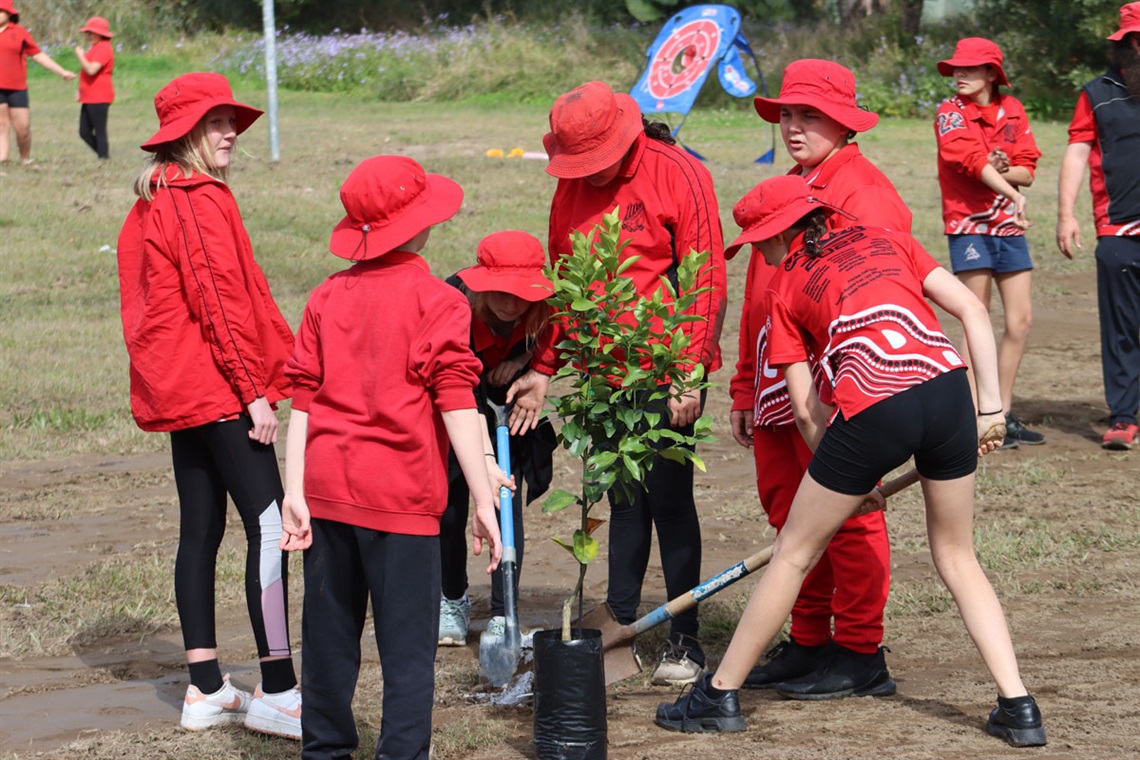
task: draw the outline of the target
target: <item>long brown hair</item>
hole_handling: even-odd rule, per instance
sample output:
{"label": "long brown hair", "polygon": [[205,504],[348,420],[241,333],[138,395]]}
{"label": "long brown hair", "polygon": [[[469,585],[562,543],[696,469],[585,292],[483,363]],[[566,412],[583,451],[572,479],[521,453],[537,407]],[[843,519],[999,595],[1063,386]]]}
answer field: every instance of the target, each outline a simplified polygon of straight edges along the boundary
{"label": "long brown hair", "polygon": [[154,199],[154,191],[165,184],[167,167],[174,166],[180,169],[184,178],[189,178],[197,173],[206,174],[224,183],[228,180],[228,167],[218,167],[208,141],[206,119],[202,118],[184,137],[160,145],[134,180],[134,192],[139,198],[149,201]]}
{"label": "long brown hair", "polygon": [[[533,345],[537,338],[545,329],[549,320],[549,308],[545,301],[531,302],[527,310],[517,319],[523,326],[528,348]],[[468,296],[474,316],[489,325],[499,323],[498,319],[491,310],[487,302],[487,293],[479,291],[468,291]]]}

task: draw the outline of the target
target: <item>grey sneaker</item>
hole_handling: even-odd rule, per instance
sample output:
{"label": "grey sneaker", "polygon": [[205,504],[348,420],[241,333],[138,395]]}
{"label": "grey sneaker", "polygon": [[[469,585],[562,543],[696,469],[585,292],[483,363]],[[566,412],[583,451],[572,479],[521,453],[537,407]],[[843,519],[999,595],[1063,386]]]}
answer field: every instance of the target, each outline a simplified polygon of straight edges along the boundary
{"label": "grey sneaker", "polygon": [[466,595],[461,599],[453,601],[441,595],[439,634],[438,645],[443,646],[465,646],[470,616],[471,604],[469,599]]}
{"label": "grey sneaker", "polygon": [[667,642],[660,661],[651,678],[651,684],[678,686],[695,683],[705,672],[703,652],[694,638],[679,634],[676,639],[671,637]]}
{"label": "grey sneaker", "polygon": [[500,638],[505,638],[505,616],[493,616],[488,622],[485,631],[488,635],[496,636]]}

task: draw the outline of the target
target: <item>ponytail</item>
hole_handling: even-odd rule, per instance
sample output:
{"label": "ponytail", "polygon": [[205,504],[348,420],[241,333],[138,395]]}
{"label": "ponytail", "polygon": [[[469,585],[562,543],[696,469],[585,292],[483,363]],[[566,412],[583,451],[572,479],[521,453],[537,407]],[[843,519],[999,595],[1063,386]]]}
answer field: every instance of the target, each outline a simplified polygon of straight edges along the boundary
{"label": "ponytail", "polygon": [[661,122],[650,122],[642,116],[642,122],[645,133],[649,138],[671,145],[675,145],[676,141],[668,125]]}
{"label": "ponytail", "polygon": [[827,213],[821,209],[811,211],[794,226],[803,228],[804,249],[807,255],[812,258],[817,258],[821,256],[823,251],[820,241],[828,231],[827,223]]}

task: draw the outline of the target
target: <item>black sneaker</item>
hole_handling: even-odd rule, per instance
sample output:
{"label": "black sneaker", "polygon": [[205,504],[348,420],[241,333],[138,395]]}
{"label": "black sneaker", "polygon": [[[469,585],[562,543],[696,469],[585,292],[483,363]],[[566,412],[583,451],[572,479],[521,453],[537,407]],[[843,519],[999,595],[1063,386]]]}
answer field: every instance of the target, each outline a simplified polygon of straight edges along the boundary
{"label": "black sneaker", "polygon": [[855,696],[889,696],[896,693],[896,684],[891,678],[885,662],[886,647],[880,646],[876,653],[862,654],[832,642],[828,646],[829,652],[823,653],[820,666],[810,674],[791,681],[779,683],[776,688],[783,697],[800,700],[824,700]]}
{"label": "black sneaker", "polygon": [[693,684],[673,703],[660,703],[657,707],[655,723],[665,729],[687,733],[712,733],[745,731],[746,726],[740,710],[737,690],[725,690],[720,697],[713,699],[706,691],[710,686],[712,674],[706,674]]}
{"label": "black sneaker", "polygon": [[[1040,445],[1046,442],[1045,436],[1026,427],[1024,421],[1011,413],[1005,416],[1005,422],[1007,431],[1005,439],[1006,442],[1015,441],[1019,444],[1032,445]],[[1005,448],[1004,444],[1001,448]]]}
{"label": "black sneaker", "polygon": [[790,637],[774,645],[765,655],[767,662],[751,669],[742,687],[752,689],[766,689],[775,688],[777,684],[795,679],[813,672],[820,663],[820,657],[826,648],[824,645],[816,646],[803,646]]}
{"label": "black sneaker", "polygon": [[998,697],[998,705],[990,714],[986,727],[988,733],[1005,741],[1015,747],[1044,746],[1047,742],[1040,711],[1034,699],[1030,694],[1022,697],[1010,698]]}

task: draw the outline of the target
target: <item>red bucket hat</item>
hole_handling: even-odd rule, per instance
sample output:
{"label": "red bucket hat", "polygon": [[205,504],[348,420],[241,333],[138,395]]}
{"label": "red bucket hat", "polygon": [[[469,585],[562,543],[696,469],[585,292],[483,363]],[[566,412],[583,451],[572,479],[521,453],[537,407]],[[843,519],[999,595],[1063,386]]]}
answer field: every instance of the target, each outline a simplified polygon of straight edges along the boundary
{"label": "red bucket hat", "polygon": [[478,246],[477,255],[478,264],[460,271],[458,275],[470,290],[481,292],[506,292],[530,302],[542,301],[553,293],[552,283],[542,272],[547,259],[541,242],[531,234],[519,231],[508,230],[494,233],[483,238]]}
{"label": "red bucket hat", "polygon": [[801,59],[791,63],[785,68],[779,98],[756,97],[754,101],[755,109],[762,119],[771,123],[780,123],[780,106],[787,105],[811,106],[852,131],[863,132],[875,126],[879,119],[878,115],[858,107],[856,96],[856,80],[852,71],[833,61],[818,59]]}
{"label": "red bucket hat", "polygon": [[558,178],[580,178],[594,174],[610,167],[622,159],[639,134],[643,132],[641,112],[635,100],[625,93],[615,93],[604,82],[592,81],[560,96],[554,103],[549,116],[551,131],[542,138],[549,158],[546,172]]}
{"label": "red bucket hat", "polygon": [[442,175],[426,174],[419,162],[404,156],[377,156],[362,161],[347,177],[340,189],[340,197],[347,214],[331,232],[329,247],[332,254],[355,261],[374,259],[411,240],[424,230],[449,219],[457,213],[463,201],[463,191],[458,183]]}
{"label": "red bucket hat", "polygon": [[109,29],[109,22],[105,18],[96,16],[90,18],[80,30],[80,32],[90,32],[110,40],[114,36]]}
{"label": "red bucket hat", "polygon": [[1003,59],[1002,51],[997,44],[987,39],[978,37],[963,38],[957,43],[952,58],[937,62],[937,69],[942,76],[948,77],[953,75],[954,69],[961,67],[969,67],[985,65],[991,65],[997,72],[997,83],[1009,87],[1009,82],[1002,67]]}
{"label": "red bucket hat", "polygon": [[789,228],[797,221],[813,210],[822,209],[829,213],[840,211],[837,207],[819,200],[809,194],[809,187],[800,175],[781,175],[761,182],[746,194],[733,208],[733,218],[743,231],[733,243],[725,248],[725,259],[731,259],[745,245],[759,242],[768,239]]}
{"label": "red bucket hat", "polygon": [[20,12],[13,7],[11,0],[0,0],[0,10],[9,14],[9,16],[18,16]]}
{"label": "red bucket hat", "polygon": [[1121,20],[1119,29],[1113,34],[1105,39],[1112,41],[1118,41],[1124,38],[1124,36],[1130,33],[1140,33],[1140,2],[1132,2],[1121,6],[1120,11]]}
{"label": "red bucket hat", "polygon": [[219,106],[233,106],[236,112],[238,134],[244,133],[264,111],[235,101],[228,81],[223,75],[207,72],[196,72],[182,75],[174,79],[156,94],[154,101],[161,128],[140,148],[153,152],[161,145],[184,137],[212,109]]}

